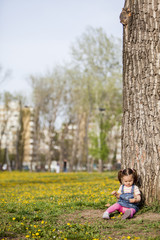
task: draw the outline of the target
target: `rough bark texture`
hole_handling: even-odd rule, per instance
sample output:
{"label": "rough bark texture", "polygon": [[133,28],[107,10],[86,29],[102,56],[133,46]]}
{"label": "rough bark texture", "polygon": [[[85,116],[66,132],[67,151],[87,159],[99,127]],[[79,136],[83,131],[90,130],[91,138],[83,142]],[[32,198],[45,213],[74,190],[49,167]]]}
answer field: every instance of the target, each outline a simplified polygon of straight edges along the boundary
{"label": "rough bark texture", "polygon": [[[127,20],[123,26],[123,106],[122,141],[122,167],[134,167],[138,172],[141,178],[141,189],[148,204],[152,202],[156,199],[160,202],[160,0],[126,0],[125,2],[124,11],[126,8],[126,14]],[[120,18],[125,17],[121,15]],[[123,18],[121,22],[123,23]]]}

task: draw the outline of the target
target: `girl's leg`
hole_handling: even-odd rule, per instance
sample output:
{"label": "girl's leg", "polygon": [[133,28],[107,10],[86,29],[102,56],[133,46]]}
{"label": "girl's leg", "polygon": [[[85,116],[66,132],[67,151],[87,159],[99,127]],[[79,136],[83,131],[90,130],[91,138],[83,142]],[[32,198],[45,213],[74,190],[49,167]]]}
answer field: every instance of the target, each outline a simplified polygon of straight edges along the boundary
{"label": "girl's leg", "polygon": [[121,207],[121,205],[117,203],[115,203],[115,204],[109,207],[104,213],[102,217],[105,219],[109,219],[110,217],[109,218],[110,213],[111,213],[117,210],[118,210],[118,212]]}
{"label": "girl's leg", "polygon": [[129,208],[121,206],[120,211],[121,212],[124,214],[126,211],[126,210],[130,209]]}
{"label": "girl's leg", "polygon": [[137,211],[133,208],[130,208],[131,212],[130,218],[134,217],[133,216],[136,212]]}
{"label": "girl's leg", "polygon": [[120,210],[121,206],[119,203],[116,203],[114,204],[107,209],[106,211],[109,213],[111,213],[117,210],[118,212]]}
{"label": "girl's leg", "polygon": [[122,207],[121,210],[122,214],[123,212],[124,214],[122,218],[123,219],[132,218],[136,211],[134,208],[128,208]]}

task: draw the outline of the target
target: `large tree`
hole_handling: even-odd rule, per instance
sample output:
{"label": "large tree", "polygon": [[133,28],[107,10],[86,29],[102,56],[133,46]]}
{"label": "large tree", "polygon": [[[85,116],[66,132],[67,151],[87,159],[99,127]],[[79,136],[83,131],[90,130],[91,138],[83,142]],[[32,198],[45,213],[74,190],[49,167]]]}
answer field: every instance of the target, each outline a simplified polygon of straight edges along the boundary
{"label": "large tree", "polygon": [[145,198],[146,203],[149,204],[155,200],[160,201],[160,121],[160,40],[159,36],[160,26],[160,2],[156,0],[126,0],[125,5],[120,16],[120,20],[123,25],[123,109],[122,144],[122,163],[123,167],[132,167],[136,168],[141,179],[141,188]]}

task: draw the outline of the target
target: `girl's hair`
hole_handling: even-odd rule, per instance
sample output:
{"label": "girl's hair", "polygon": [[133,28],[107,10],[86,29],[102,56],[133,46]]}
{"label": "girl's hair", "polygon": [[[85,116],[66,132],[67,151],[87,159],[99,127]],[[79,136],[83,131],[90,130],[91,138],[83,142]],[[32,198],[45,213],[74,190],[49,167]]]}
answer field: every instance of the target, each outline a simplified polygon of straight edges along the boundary
{"label": "girl's hair", "polygon": [[135,169],[127,168],[123,170],[120,170],[118,173],[118,179],[121,184],[122,184],[122,179],[125,175],[126,176],[132,175],[133,177],[133,183],[136,184],[137,182],[138,176],[137,175],[137,171]]}

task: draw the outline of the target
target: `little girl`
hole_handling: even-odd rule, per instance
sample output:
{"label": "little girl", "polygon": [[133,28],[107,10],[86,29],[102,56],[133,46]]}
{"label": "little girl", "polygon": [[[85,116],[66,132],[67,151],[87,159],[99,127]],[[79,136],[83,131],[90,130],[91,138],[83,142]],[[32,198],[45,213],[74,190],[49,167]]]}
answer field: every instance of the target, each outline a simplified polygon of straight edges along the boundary
{"label": "little girl", "polygon": [[135,169],[134,169],[126,168],[128,169],[120,170],[118,173],[118,179],[122,185],[120,187],[118,191],[119,192],[114,191],[111,193],[119,199],[118,202],[111,206],[104,212],[103,217],[105,219],[110,219],[110,213],[111,213],[117,210],[118,211],[123,213],[122,219],[132,218],[135,213],[139,210],[138,205],[138,204],[141,200],[141,197],[139,188],[135,185],[137,181],[137,173]]}

